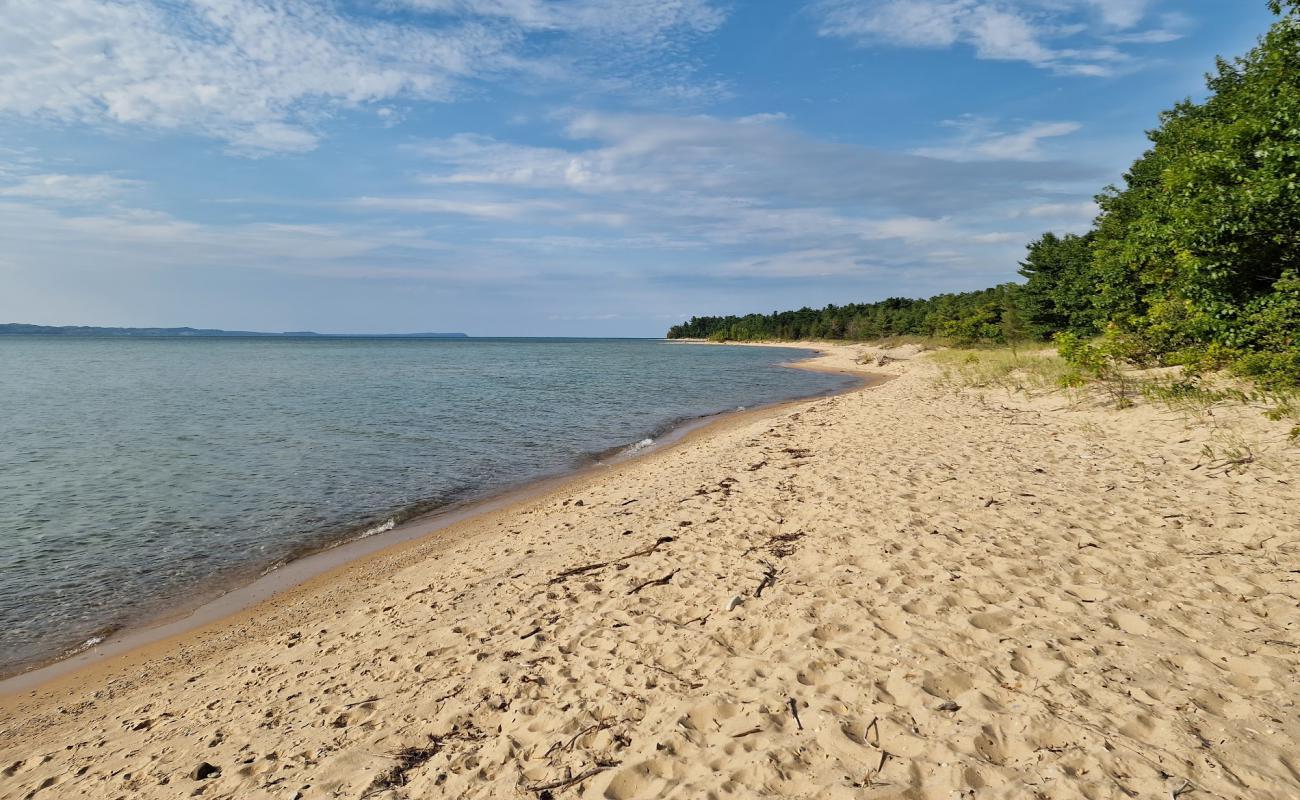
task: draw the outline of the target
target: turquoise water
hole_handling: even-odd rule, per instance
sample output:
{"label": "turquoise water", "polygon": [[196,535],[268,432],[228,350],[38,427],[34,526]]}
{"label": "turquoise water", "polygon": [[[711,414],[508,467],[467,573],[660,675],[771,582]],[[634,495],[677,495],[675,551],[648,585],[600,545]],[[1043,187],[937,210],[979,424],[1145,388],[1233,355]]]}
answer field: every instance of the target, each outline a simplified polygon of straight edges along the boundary
{"label": "turquoise water", "polygon": [[846,378],[780,367],[793,356],[789,350],[697,346],[645,340],[122,339],[9,337],[0,340],[0,672],[10,672],[60,655],[213,587],[249,578],[298,555],[373,531],[452,502],[476,498],[547,475],[563,473],[643,441],[691,418],[842,388]]}

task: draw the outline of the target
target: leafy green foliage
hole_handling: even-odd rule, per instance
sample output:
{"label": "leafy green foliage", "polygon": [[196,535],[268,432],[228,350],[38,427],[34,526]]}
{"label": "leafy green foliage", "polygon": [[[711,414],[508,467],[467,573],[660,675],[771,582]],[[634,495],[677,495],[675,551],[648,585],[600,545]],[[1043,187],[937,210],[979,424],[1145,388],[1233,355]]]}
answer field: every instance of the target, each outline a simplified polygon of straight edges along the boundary
{"label": "leafy green foliage", "polygon": [[1160,127],[1149,134],[1153,147],[1128,171],[1123,189],[1110,188],[1097,199],[1103,211],[1094,234],[1093,276],[1099,290],[1097,305],[1103,316],[1140,344],[1143,357],[1206,367],[1233,364],[1241,372],[1274,384],[1300,384],[1300,345],[1296,340],[1298,299],[1294,275],[1300,267],[1300,20],[1295,17],[1297,3],[1286,3],[1285,14],[1250,53],[1231,62],[1221,59],[1208,81],[1211,96],[1202,104],[1184,101],[1162,115]]}
{"label": "leafy green foliage", "polygon": [[1027,279],[1019,292],[1018,303],[1029,328],[1042,339],[1056,332],[1067,331],[1083,336],[1096,335],[1102,317],[1093,299],[1095,287],[1092,271],[1093,253],[1093,235],[1080,236],[1071,234],[1060,238],[1051,232],[1028,245],[1027,257],[1020,265],[1019,273]]}
{"label": "leafy green foliage", "polygon": [[725,341],[796,340],[800,339],[869,340],[901,336],[941,337],[963,344],[1004,341],[1004,315],[1012,302],[1014,287],[1006,286],[972,292],[941,295],[924,300],[894,298],[870,304],[829,305],[822,309],[803,308],[799,310],[762,315],[715,317],[696,317],[669,330],[668,338],[693,338]]}

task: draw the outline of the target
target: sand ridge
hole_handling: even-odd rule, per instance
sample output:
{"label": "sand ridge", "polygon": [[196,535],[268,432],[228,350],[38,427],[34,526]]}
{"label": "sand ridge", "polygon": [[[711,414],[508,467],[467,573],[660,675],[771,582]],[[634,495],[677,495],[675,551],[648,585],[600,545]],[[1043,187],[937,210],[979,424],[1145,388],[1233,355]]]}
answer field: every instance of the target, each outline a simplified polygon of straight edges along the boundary
{"label": "sand ridge", "polygon": [[[0,714],[0,798],[125,797],[319,798],[760,797],[841,798],[1300,798],[1300,532],[1295,450],[1276,447],[1269,467],[1225,472],[1198,467],[1206,433],[1157,408],[1079,412],[1060,401],[940,390],[935,366],[916,352],[901,352],[884,385],[749,418],[522,506],[467,523],[458,540],[418,546],[319,586],[98,681],[11,703]],[[820,364],[854,370],[860,347],[830,348]]]}

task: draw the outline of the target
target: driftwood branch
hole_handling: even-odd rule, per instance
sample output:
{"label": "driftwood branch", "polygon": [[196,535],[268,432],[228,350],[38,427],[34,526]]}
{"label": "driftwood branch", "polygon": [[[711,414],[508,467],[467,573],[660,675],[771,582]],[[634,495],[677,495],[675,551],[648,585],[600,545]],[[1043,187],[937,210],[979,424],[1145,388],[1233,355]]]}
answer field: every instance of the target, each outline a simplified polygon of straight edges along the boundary
{"label": "driftwood branch", "polygon": [[593,776],[616,766],[622,762],[599,762],[594,766],[578,774],[563,780],[531,787],[529,790],[548,797],[552,791],[565,788],[580,783]]}
{"label": "driftwood branch", "polygon": [[658,586],[667,585],[677,573],[681,571],[680,569],[675,569],[666,575],[659,578],[648,580],[633,587],[628,593],[630,595],[636,594],[646,588],[653,586]]}
{"label": "driftwood branch", "polygon": [[762,593],[765,589],[775,585],[777,578],[777,571],[775,567],[768,563],[764,562],[765,572],[759,584],[754,593],[755,598],[761,597]]}
{"label": "driftwood branch", "polygon": [[571,752],[580,738],[588,734],[598,732],[607,729],[612,726],[613,722],[609,720],[602,720],[580,730],[575,734],[566,742],[556,741],[546,752],[547,756],[558,750]]}
{"label": "driftwood branch", "polygon": [[610,561],[594,563],[570,569],[558,574],[550,580],[550,584],[559,584],[569,577],[586,573],[621,563],[633,558],[647,556],[655,553],[660,546],[675,541],[675,537],[669,536],[664,536],[657,539],[655,543],[643,549]]}

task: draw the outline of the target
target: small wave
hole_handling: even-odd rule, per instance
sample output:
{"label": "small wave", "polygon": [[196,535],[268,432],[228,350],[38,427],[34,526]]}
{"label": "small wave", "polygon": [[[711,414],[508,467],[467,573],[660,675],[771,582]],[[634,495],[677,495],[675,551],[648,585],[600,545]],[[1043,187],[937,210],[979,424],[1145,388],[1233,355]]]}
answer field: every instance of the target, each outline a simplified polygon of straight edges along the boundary
{"label": "small wave", "polygon": [[63,654],[66,657],[77,655],[93,648],[104,641],[104,636],[93,636],[78,645],[72,647]]}
{"label": "small wave", "polygon": [[396,527],[396,519],[390,518],[384,522],[367,529],[360,534],[357,538],[362,539],[392,530]]}
{"label": "small wave", "polygon": [[646,438],[628,447],[623,451],[624,455],[633,455],[653,446],[656,441],[652,438]]}
{"label": "small wave", "polygon": [[258,577],[263,577],[279,569],[289,562],[286,560],[279,560],[262,570]]}

